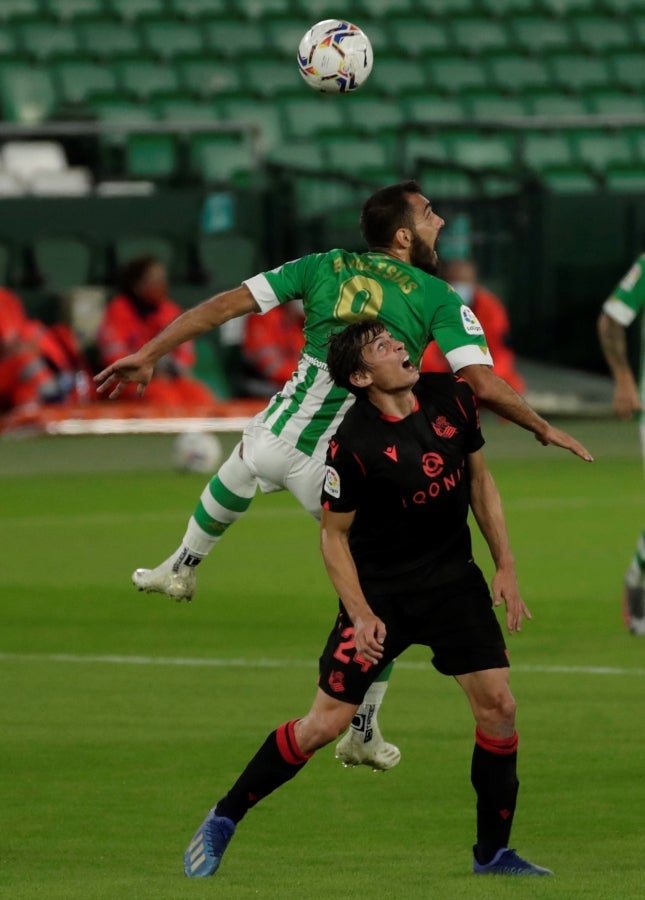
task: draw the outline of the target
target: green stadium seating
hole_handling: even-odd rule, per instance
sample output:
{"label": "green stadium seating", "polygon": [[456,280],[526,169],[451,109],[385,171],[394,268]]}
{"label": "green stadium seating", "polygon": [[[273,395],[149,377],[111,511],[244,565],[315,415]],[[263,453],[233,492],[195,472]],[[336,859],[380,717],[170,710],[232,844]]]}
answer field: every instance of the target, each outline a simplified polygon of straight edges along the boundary
{"label": "green stadium seating", "polygon": [[111,61],[118,58],[138,55],[142,51],[141,41],[137,30],[126,24],[106,19],[96,19],[87,22],[83,21],[78,24],[79,41],[86,55],[92,57],[103,60]]}
{"label": "green stadium seating", "polygon": [[490,62],[491,76],[491,81],[499,90],[512,92],[521,94],[528,90],[537,90],[552,87],[551,76],[548,68],[542,60],[513,54],[495,56]]}
{"label": "green stadium seating", "polygon": [[402,156],[398,162],[401,169],[408,171],[412,171],[425,162],[451,162],[452,148],[449,140],[442,131],[434,131],[427,134],[411,133],[406,133]]}
{"label": "green stadium seating", "polygon": [[483,61],[459,57],[430,60],[429,64],[430,78],[428,82],[432,89],[448,93],[459,93],[468,89],[480,89],[489,83],[488,70]]}
{"label": "green stadium seating", "polygon": [[393,16],[388,22],[388,28],[390,39],[403,55],[420,56],[446,54],[451,48],[451,38],[446,24],[439,21],[431,21],[421,16]]}
{"label": "green stadium seating", "polygon": [[631,53],[618,53],[614,54],[609,57],[612,74],[612,82],[614,86],[625,88],[629,90],[642,91],[645,87],[645,69],[643,52],[633,52]]}
{"label": "green stadium seating", "polygon": [[275,16],[286,15],[291,14],[291,0],[234,0],[234,8],[237,13],[249,19],[256,19],[263,18],[267,20]]}
{"label": "green stadium seating", "polygon": [[555,84],[566,90],[576,92],[595,87],[606,87],[611,85],[611,77],[606,61],[599,57],[592,57],[579,54],[554,54],[550,61]]}
{"label": "green stadium seating", "polygon": [[502,171],[510,170],[515,162],[513,137],[502,134],[490,134],[462,132],[454,136],[452,142],[452,158],[455,163],[474,169],[496,169]]}
{"label": "green stadium seating", "polygon": [[241,93],[240,95],[230,95],[218,103],[222,119],[229,122],[253,123],[261,128],[260,143],[261,149],[264,154],[277,146],[284,140],[284,126],[281,113],[277,104],[258,104],[256,100]]}
{"label": "green stadium seating", "polygon": [[201,28],[197,24],[182,22],[178,22],[167,19],[142,22],[140,26],[140,31],[145,46],[153,56],[165,61],[172,60],[176,57],[200,54],[204,49],[204,41]]}
{"label": "green stadium seating", "polygon": [[527,99],[517,97],[511,97],[500,94],[492,94],[488,92],[482,92],[478,94],[474,93],[469,94],[467,102],[470,113],[476,121],[488,122],[512,117],[520,117],[528,115],[530,111]]}
{"label": "green stadium seating", "polygon": [[520,158],[524,166],[530,171],[536,173],[541,173],[547,169],[573,167],[574,159],[571,143],[563,133],[533,132],[527,132],[522,135],[522,139],[519,145]]}
{"label": "green stadium seating", "polygon": [[267,157],[270,163],[289,168],[318,172],[324,169],[323,151],[320,142],[312,140],[300,140],[283,143],[272,148]]}
{"label": "green stadium seating", "polygon": [[196,247],[199,264],[207,277],[209,286],[214,291],[226,290],[239,286],[244,279],[250,277],[257,271],[258,261],[258,251],[253,241],[246,236],[234,233],[199,236]]}
{"label": "green stadium seating", "polygon": [[635,13],[645,13],[645,0],[605,0],[604,7],[607,12],[614,15],[627,15]]}
{"label": "green stadium seating", "polygon": [[555,193],[568,194],[576,194],[593,193],[599,191],[600,183],[598,179],[576,167],[546,169],[541,176],[541,181],[546,188]]}
{"label": "green stadium seating", "polygon": [[451,20],[451,18],[463,15],[473,15],[478,12],[477,5],[477,0],[415,0],[414,6],[415,12],[446,20]]}
{"label": "green stadium seating", "polygon": [[400,103],[410,121],[418,123],[447,122],[457,122],[465,120],[468,114],[468,109],[465,103],[455,97],[447,97],[425,91],[409,92],[401,99]]}
{"label": "green stadium seating", "polygon": [[364,94],[360,92],[352,97],[352,101],[345,111],[351,127],[355,131],[362,131],[366,133],[379,133],[396,127],[402,124],[405,117],[401,102],[393,99],[387,100],[371,94]]}
{"label": "green stadium seating", "polygon": [[174,69],[162,63],[151,61],[144,59],[120,61],[114,64],[114,69],[121,89],[125,94],[142,100],[147,100],[156,94],[176,92],[179,86],[178,77]]}
{"label": "green stadium seating", "polygon": [[38,20],[42,15],[40,0],[3,0],[0,3],[0,21],[9,22],[15,22],[21,19],[29,19]]}
{"label": "green stadium seating", "polygon": [[549,51],[565,50],[571,47],[572,37],[568,21],[545,16],[529,15],[515,18],[511,25],[518,48],[526,52],[539,55]]}
{"label": "green stadium seating", "polygon": [[542,5],[547,12],[554,15],[565,17],[575,13],[587,13],[590,8],[590,0],[541,0]]}
{"label": "green stadium seating", "polygon": [[113,93],[116,89],[116,76],[111,69],[93,62],[88,62],[81,60],[59,62],[53,65],[51,70],[54,77],[58,93],[62,101],[68,104],[80,104],[86,102],[96,95]]}
{"label": "green stadium seating", "polygon": [[307,90],[298,71],[294,56],[293,65],[285,65],[285,60],[280,57],[252,57],[244,60],[238,67],[242,72],[242,80],[245,90],[263,97],[272,97],[277,96],[286,91],[292,91],[300,86],[303,90]]}
{"label": "green stadium seating", "polygon": [[192,174],[207,184],[228,184],[237,176],[249,174],[253,169],[253,163],[249,139],[245,135],[229,134],[214,134],[193,134],[190,138],[190,161]]}
{"label": "green stadium seating", "polygon": [[0,63],[5,60],[14,61],[18,61],[18,57],[22,55],[19,50],[19,43],[14,29],[6,28],[0,29]]}
{"label": "green stadium seating", "polygon": [[403,59],[399,56],[389,55],[382,56],[376,60],[368,83],[371,90],[375,89],[388,96],[397,96],[406,91],[423,88],[426,84],[427,78],[423,62],[412,59]]}
{"label": "green stadium seating", "polygon": [[306,93],[302,92],[280,99],[279,104],[284,120],[287,139],[312,138],[318,133],[325,129],[336,128],[340,129],[345,125],[344,104],[338,102],[338,98],[333,96],[317,95],[310,91]]}
{"label": "green stadium seating", "polygon": [[352,137],[347,135],[323,134],[318,139],[321,143],[330,170],[337,173],[346,173],[364,177],[371,172],[390,168],[391,164],[385,144],[376,138],[360,137]]}
{"label": "green stadium seating", "polygon": [[640,163],[642,168],[645,164],[645,130],[641,127],[630,130],[630,139],[633,149],[635,159]]}
{"label": "green stadium seating", "polygon": [[[224,20],[210,20],[200,23],[200,27],[203,31],[207,45],[217,57],[231,57],[238,60],[245,54],[255,54],[260,55],[265,52],[266,42],[264,28],[259,23],[247,21]],[[291,49],[295,59],[295,48]]]}
{"label": "green stadium seating", "polygon": [[126,141],[125,167],[127,176],[134,179],[170,180],[175,176],[178,170],[178,155],[177,142],[174,135],[162,133],[135,133],[128,135]]}
{"label": "green stadium seating", "polygon": [[36,124],[45,120],[56,111],[57,98],[50,72],[45,68],[19,63],[5,63],[0,74],[0,94],[3,117],[6,121],[23,124]]}
{"label": "green stadium seating", "polygon": [[178,264],[178,256],[177,249],[171,240],[156,234],[149,234],[145,235],[123,235],[115,239],[113,247],[116,266],[121,269],[132,260],[145,256],[153,256],[165,265],[172,278]]}
{"label": "green stadium seating", "polygon": [[187,99],[181,94],[175,97],[161,99],[153,103],[158,118],[164,121],[181,125],[187,123],[210,123],[220,121],[222,117],[213,102],[209,102]]}
{"label": "green stadium seating", "polygon": [[[300,174],[294,177],[295,201],[303,220],[322,220],[325,216],[334,229],[326,240],[327,245],[349,247],[355,246],[364,249],[364,244],[361,239],[358,221],[358,210],[365,197],[365,189],[359,190],[342,179]],[[345,217],[349,215],[349,224]]]}
{"label": "green stadium seating", "polygon": [[[119,147],[125,144],[128,132],[127,126],[148,123],[156,120],[156,116],[151,106],[125,100],[120,97],[116,98],[100,99],[96,98],[91,101],[91,108],[99,121],[110,125],[109,129],[102,136],[102,145],[109,147]],[[125,125],[125,130],[119,127]]]}
{"label": "green stadium seating", "polygon": [[415,174],[423,186],[424,193],[432,198],[433,202],[437,200],[445,199],[450,201],[455,200],[473,199],[481,193],[478,180],[470,174],[426,164],[420,165]]}
{"label": "green stadium seating", "polygon": [[28,22],[19,26],[19,34],[23,47],[29,56],[39,61],[47,61],[54,58],[65,56],[69,57],[78,53],[79,49],[78,39],[74,28],[70,25],[46,22]]}
{"label": "green stadium seating", "polygon": [[162,16],[166,12],[164,0],[107,0],[108,6],[108,11],[118,18],[128,22],[132,22],[147,17]]}
{"label": "green stadium seating", "polygon": [[195,20],[206,19],[216,17],[222,17],[234,15],[235,10],[228,0],[167,0],[167,4],[171,15],[175,18],[184,18],[190,20]]}
{"label": "green stadium seating", "polygon": [[606,53],[612,50],[630,49],[635,43],[631,30],[627,22],[599,15],[575,16],[572,21],[572,28],[575,38],[582,48],[592,53]]}
{"label": "green stadium seating", "polygon": [[575,133],[572,138],[575,151],[579,160],[592,170],[602,174],[608,165],[628,165],[635,162],[631,143],[627,135],[623,132],[616,131],[608,134],[595,132],[583,133],[585,132]]}
{"label": "green stadium seating", "polygon": [[310,27],[312,23],[310,18],[296,18],[292,16],[271,18],[262,25],[262,30],[265,36],[266,46],[270,48],[272,53],[280,53],[289,58],[289,62],[294,59],[300,40]]}
{"label": "green stadium seating", "polygon": [[645,104],[642,94],[633,94],[611,89],[599,91],[589,94],[588,102],[592,112],[601,115],[640,116],[645,116]]}
{"label": "green stadium seating", "polygon": [[214,59],[208,56],[185,60],[180,60],[176,63],[175,68],[179,75],[180,82],[185,91],[198,97],[215,97],[220,94],[235,92],[241,90],[242,80],[240,74],[239,67]]}
{"label": "green stadium seating", "polygon": [[412,0],[356,0],[355,7],[355,16],[358,25],[365,17],[374,18],[388,19],[391,15],[413,10],[415,5]]}
{"label": "green stadium seating", "polygon": [[497,16],[508,21],[512,20],[515,16],[527,13],[533,13],[537,11],[538,7],[536,0],[479,0],[479,5],[482,11],[491,16]]}
{"label": "green stadium seating", "polygon": [[586,98],[580,95],[574,96],[565,94],[560,91],[535,91],[526,94],[526,98],[533,115],[555,118],[564,118],[589,114],[590,110]]}
{"label": "green stadium seating", "polygon": [[47,10],[52,17],[62,21],[76,21],[80,19],[88,17],[93,18],[99,17],[104,14],[105,8],[105,4],[104,0],[48,0],[47,5]]}
{"label": "green stadium seating", "polygon": [[46,289],[57,293],[90,283],[92,255],[90,247],[83,241],[75,237],[56,236],[35,238],[31,246],[37,275]]}
{"label": "green stadium seating", "polygon": [[605,173],[605,184],[607,188],[614,192],[637,193],[641,193],[645,192],[645,170],[642,165],[637,166],[609,166]]}
{"label": "green stadium seating", "polygon": [[466,17],[452,21],[452,30],[455,45],[460,52],[470,55],[477,56],[506,51],[510,48],[510,36],[505,23],[488,17]]}

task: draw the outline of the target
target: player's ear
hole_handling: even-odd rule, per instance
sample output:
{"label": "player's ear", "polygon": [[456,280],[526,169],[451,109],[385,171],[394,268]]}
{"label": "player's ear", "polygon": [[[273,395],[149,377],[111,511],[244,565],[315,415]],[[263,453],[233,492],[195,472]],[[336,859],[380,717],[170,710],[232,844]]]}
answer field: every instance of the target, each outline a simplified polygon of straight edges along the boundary
{"label": "player's ear", "polygon": [[412,241],[412,231],[406,227],[401,227],[394,232],[393,246],[408,250]]}
{"label": "player's ear", "polygon": [[355,387],[360,388],[366,388],[372,383],[372,379],[368,371],[357,370],[350,375],[349,378],[350,383]]}

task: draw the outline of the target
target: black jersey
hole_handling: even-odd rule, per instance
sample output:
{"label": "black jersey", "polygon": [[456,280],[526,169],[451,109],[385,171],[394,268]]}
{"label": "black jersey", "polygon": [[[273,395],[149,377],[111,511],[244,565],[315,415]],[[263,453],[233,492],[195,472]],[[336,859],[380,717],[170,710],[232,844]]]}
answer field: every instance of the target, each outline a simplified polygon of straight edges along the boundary
{"label": "black jersey", "polygon": [[328,448],[326,475],[322,493],[322,505],[333,512],[357,512],[349,533],[350,548],[364,592],[368,595],[432,587],[463,576],[465,566],[472,561],[471,538],[467,522],[470,492],[466,457],[484,446],[475,398],[467,383],[451,374],[423,373],[414,388],[418,408],[404,419],[394,420],[384,417],[368,399],[361,396],[347,414]]}

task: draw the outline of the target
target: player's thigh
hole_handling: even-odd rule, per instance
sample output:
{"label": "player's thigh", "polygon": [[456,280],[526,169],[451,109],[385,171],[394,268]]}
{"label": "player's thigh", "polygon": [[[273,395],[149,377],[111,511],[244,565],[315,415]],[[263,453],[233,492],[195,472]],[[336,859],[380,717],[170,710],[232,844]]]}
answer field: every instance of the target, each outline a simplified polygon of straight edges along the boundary
{"label": "player's thigh", "polygon": [[319,521],[321,517],[321,494],[325,471],[325,464],[321,460],[307,456],[294,448],[294,452],[291,456],[291,465],[285,481],[285,486],[296,498],[307,511]]}

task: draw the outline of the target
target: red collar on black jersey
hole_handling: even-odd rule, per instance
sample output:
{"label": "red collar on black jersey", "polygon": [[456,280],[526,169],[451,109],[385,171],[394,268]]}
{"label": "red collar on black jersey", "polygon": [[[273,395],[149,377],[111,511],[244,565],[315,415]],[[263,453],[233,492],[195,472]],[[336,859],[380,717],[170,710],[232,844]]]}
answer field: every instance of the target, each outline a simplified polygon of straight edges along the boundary
{"label": "red collar on black jersey", "polygon": [[[386,421],[395,423],[401,421],[408,416],[400,417],[396,416],[392,416],[379,412],[380,418]],[[420,407],[419,401],[417,396],[415,394],[414,399],[414,406],[412,410],[408,415],[410,415],[418,411]]]}

